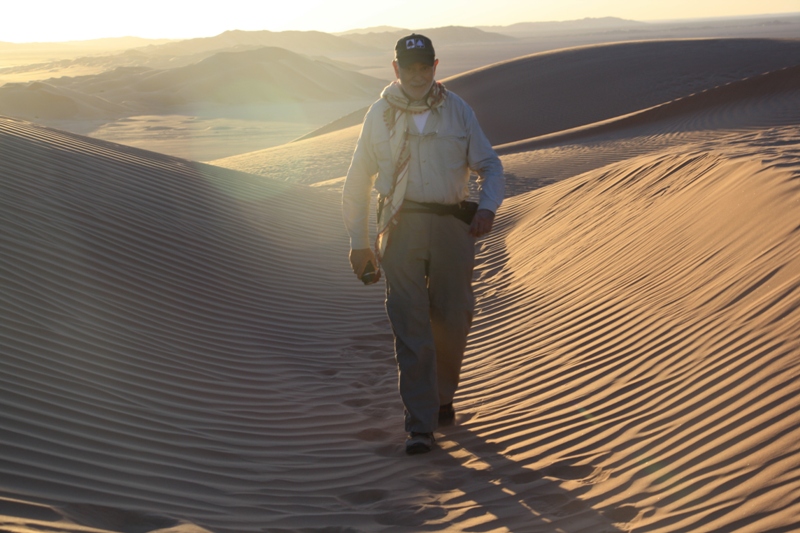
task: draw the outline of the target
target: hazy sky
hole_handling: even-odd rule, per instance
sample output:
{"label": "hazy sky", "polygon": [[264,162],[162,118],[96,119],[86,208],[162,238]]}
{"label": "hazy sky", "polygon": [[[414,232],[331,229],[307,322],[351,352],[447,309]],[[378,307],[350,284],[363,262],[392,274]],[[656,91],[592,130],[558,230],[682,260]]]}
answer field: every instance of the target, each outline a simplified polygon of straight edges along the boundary
{"label": "hazy sky", "polygon": [[213,36],[228,30],[315,30],[331,32],[381,25],[388,25],[414,29],[454,25],[508,25],[516,22],[570,20],[592,17],[612,16],[641,21],[777,13],[800,12],[800,0],[376,0],[193,0],[127,0],[123,2],[104,0],[14,0],[5,2],[0,30],[0,42],[63,41],[125,36],[156,38],[183,38]]}

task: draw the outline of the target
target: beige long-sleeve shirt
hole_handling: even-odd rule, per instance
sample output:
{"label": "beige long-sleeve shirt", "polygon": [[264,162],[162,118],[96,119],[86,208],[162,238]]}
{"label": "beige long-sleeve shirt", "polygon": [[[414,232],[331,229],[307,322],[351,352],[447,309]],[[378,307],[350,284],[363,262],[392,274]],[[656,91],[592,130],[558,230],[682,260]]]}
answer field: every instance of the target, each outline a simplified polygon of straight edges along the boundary
{"label": "beige long-sleeve shirt", "polygon": [[[503,168],[499,158],[481,129],[472,109],[460,97],[449,91],[445,103],[431,111],[422,132],[418,131],[414,120],[408,120],[411,157],[405,198],[413,201],[446,204],[455,204],[469,197],[468,183],[471,170],[478,174],[481,182],[479,208],[496,212],[503,200],[504,190]],[[373,186],[383,196],[391,190],[394,169],[389,142],[389,132],[383,118],[388,103],[383,98],[372,105],[366,116],[347,176],[343,193],[343,215],[353,249],[371,248],[368,226],[370,192]]]}

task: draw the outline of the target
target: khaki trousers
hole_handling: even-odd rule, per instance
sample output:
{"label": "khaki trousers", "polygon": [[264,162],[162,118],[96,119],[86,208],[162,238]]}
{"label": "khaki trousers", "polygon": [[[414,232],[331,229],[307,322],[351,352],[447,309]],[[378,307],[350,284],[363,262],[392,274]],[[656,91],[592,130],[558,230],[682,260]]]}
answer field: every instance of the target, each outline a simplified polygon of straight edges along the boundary
{"label": "khaki trousers", "polygon": [[403,212],[398,225],[392,229],[391,239],[382,261],[387,286],[386,309],[395,335],[395,351],[399,372],[399,389],[405,409],[405,429],[409,432],[432,432],[437,428],[439,406],[452,402],[458,385],[462,362],[474,310],[472,283],[476,240],[468,234],[469,226],[453,216],[424,213]]}

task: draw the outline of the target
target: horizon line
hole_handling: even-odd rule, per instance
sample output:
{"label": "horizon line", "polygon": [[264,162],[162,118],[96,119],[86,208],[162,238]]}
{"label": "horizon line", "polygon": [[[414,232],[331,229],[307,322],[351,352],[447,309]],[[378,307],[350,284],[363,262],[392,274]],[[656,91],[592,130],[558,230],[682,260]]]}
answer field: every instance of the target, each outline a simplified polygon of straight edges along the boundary
{"label": "horizon line", "polygon": [[[208,35],[200,35],[189,37],[143,37],[136,35],[126,35],[50,41],[8,41],[0,40],[0,44],[21,45],[73,44],[115,40],[136,39],[147,41],[183,41],[197,39],[213,38],[229,32],[240,32],[251,33],[260,32],[283,33],[289,32],[312,33],[324,33],[337,36],[348,32],[364,31],[368,33],[371,28],[394,27],[400,30],[413,30],[413,28],[406,28],[384,24],[361,28],[352,28],[339,31],[328,31],[311,29],[301,30],[290,29],[282,30],[271,30],[266,28],[259,30],[244,30],[235,28]],[[561,20],[536,20],[517,22],[505,25],[458,25],[436,26],[423,29],[457,28],[506,28],[523,24],[556,24],[597,20],[614,19],[627,22],[638,22],[644,24],[714,21],[756,19],[771,17],[785,17],[800,16],[800,11],[792,11],[788,12],[764,13],[757,14],[663,19],[628,19],[611,15],[600,17],[589,17]],[[388,31],[376,33],[388,33]]]}

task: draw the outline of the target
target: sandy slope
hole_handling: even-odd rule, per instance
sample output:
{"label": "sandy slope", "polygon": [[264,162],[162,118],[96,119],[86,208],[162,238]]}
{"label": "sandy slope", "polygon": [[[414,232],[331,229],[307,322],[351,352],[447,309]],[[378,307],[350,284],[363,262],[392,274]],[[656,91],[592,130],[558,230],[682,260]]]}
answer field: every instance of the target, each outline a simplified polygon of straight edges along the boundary
{"label": "sandy slope", "polygon": [[[5,119],[0,120],[0,285],[0,382],[0,529],[17,532],[88,531],[131,533],[366,531],[659,532],[772,532],[800,530],[800,398],[798,387],[800,296],[800,88],[789,69],[784,76],[732,84],[705,102],[702,95],[662,107],[659,113],[511,151],[503,159],[514,175],[495,233],[480,243],[476,284],[479,308],[457,400],[458,424],[439,433],[440,450],[425,456],[406,458],[389,327],[382,311],[382,289],[360,286],[348,272],[337,192],[185,161]],[[344,132],[318,158],[339,158]],[[299,169],[310,175],[324,172],[321,166]],[[543,175],[542,167],[560,170],[558,176]]]}

